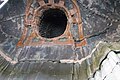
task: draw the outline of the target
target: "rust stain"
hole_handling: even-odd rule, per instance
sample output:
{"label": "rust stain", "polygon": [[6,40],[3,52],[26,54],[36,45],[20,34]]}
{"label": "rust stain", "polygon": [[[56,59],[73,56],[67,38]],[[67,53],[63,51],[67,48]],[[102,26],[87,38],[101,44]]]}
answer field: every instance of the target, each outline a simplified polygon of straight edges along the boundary
{"label": "rust stain", "polygon": [[[85,39],[83,34],[82,23],[80,11],[79,7],[76,2],[75,0],[71,0],[73,7],[74,8],[70,10],[69,11],[65,5],[65,0],[59,0],[59,3],[55,3],[54,0],[48,0],[48,3],[45,3],[44,0],[37,0],[37,2],[38,2],[40,6],[36,9],[33,9],[31,6],[33,2],[33,0],[27,0],[27,4],[26,9],[24,21],[25,21],[24,23],[25,27],[23,28],[25,28],[21,37],[21,38],[18,43],[17,46],[21,46],[21,47],[30,45],[31,46],[35,46],[48,44],[53,45],[72,45],[76,44],[77,47],[85,46],[87,44],[86,39]],[[40,36],[39,33],[38,26],[39,28],[38,24],[40,23],[39,17],[42,15],[42,11],[47,10],[50,8],[63,10],[65,13],[68,19],[67,26],[65,31],[61,36],[53,38],[48,39],[48,42],[47,39]],[[72,34],[70,30],[72,24],[76,24],[78,25],[79,37],[80,42],[75,43],[75,39],[74,41],[73,38]],[[31,28],[32,30],[32,31],[29,36],[27,36],[28,28]],[[39,38],[40,40],[37,42],[35,42],[31,41],[35,38]],[[58,39],[65,37],[66,39],[65,41],[61,41]]]}

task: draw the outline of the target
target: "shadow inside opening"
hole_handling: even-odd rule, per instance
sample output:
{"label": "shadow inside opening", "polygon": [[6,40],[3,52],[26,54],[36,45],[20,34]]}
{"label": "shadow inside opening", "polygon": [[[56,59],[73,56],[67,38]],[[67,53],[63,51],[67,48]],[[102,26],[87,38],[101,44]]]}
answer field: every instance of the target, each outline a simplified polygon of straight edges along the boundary
{"label": "shadow inside opening", "polygon": [[67,23],[67,18],[65,13],[63,13],[65,12],[59,9],[49,9],[45,11],[44,11],[41,17],[40,16],[41,20],[39,27],[39,32],[42,37],[49,38],[54,38],[62,35],[66,29]]}

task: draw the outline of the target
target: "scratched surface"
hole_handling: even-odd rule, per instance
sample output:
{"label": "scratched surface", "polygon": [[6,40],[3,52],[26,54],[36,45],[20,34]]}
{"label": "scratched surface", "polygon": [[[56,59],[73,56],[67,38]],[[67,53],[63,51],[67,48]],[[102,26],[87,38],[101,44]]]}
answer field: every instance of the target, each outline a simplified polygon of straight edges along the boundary
{"label": "scratched surface", "polygon": [[[81,59],[89,55],[95,46],[97,42],[101,41],[112,42],[119,42],[120,40],[120,1],[118,0],[77,0],[77,2],[80,8],[83,26],[83,29],[85,37],[87,41],[87,45],[77,49],[74,49],[74,46],[70,46],[66,45],[62,46],[43,46],[45,45],[39,46],[34,46],[16,47],[16,45],[22,34],[22,32],[24,28],[24,18],[25,14],[26,0],[9,0],[9,1],[0,11],[0,50],[2,50],[4,54],[5,54],[14,60],[18,60],[18,64],[12,65],[2,57],[0,57],[0,80],[35,80],[73,80],[73,73],[73,65],[74,65],[78,68],[75,69],[79,69],[77,65],[77,64],[65,64],[58,62],[62,59],[73,59],[78,58],[76,59]],[[70,0],[66,0],[65,5],[69,7],[69,9],[71,9]],[[75,51],[78,54],[74,54]],[[79,79],[74,79],[74,80],[78,80]]]}

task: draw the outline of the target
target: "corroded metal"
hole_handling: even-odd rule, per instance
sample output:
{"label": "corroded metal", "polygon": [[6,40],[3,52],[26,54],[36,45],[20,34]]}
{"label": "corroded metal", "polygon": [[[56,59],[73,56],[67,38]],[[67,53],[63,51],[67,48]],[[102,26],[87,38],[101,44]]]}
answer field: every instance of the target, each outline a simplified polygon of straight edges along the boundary
{"label": "corroded metal", "polygon": [[[23,33],[17,45],[18,46],[27,46],[31,45],[29,46],[46,45],[44,44],[49,45],[75,45],[76,43],[76,47],[78,47],[86,45],[86,39],[85,41],[82,29],[82,22],[80,14],[80,11],[78,6],[75,0],[71,0],[71,1],[73,8],[69,10],[65,4],[65,0],[59,0],[59,3],[55,3],[54,0],[48,0],[48,4],[47,2],[46,4],[44,0],[38,0],[35,2],[35,0],[27,0],[26,12],[25,13],[24,23],[25,27],[24,28]],[[38,31],[39,25],[40,22],[41,24],[41,20],[38,18],[41,17],[44,11],[50,9],[50,8],[53,9],[59,9],[64,11],[66,15],[68,20],[67,24],[66,29],[62,35],[58,37],[52,38],[44,38],[39,35],[39,29]],[[78,29],[78,33],[79,37],[75,39],[72,38],[74,37],[70,30],[73,25],[77,25]],[[32,3],[38,3],[40,5],[38,6],[33,6],[34,4]],[[77,40],[77,44],[76,42]],[[65,40],[62,40],[63,39]]]}

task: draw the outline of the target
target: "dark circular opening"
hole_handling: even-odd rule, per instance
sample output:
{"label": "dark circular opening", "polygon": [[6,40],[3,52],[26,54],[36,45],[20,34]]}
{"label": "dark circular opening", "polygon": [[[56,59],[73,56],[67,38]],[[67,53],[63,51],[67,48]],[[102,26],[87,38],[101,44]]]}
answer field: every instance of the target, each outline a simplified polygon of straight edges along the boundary
{"label": "dark circular opening", "polygon": [[59,9],[49,9],[45,11],[44,11],[41,17],[41,22],[39,28],[39,32],[42,37],[48,38],[52,38],[57,37],[62,35],[66,29],[67,22],[67,18],[65,13],[63,13],[65,12]]}

